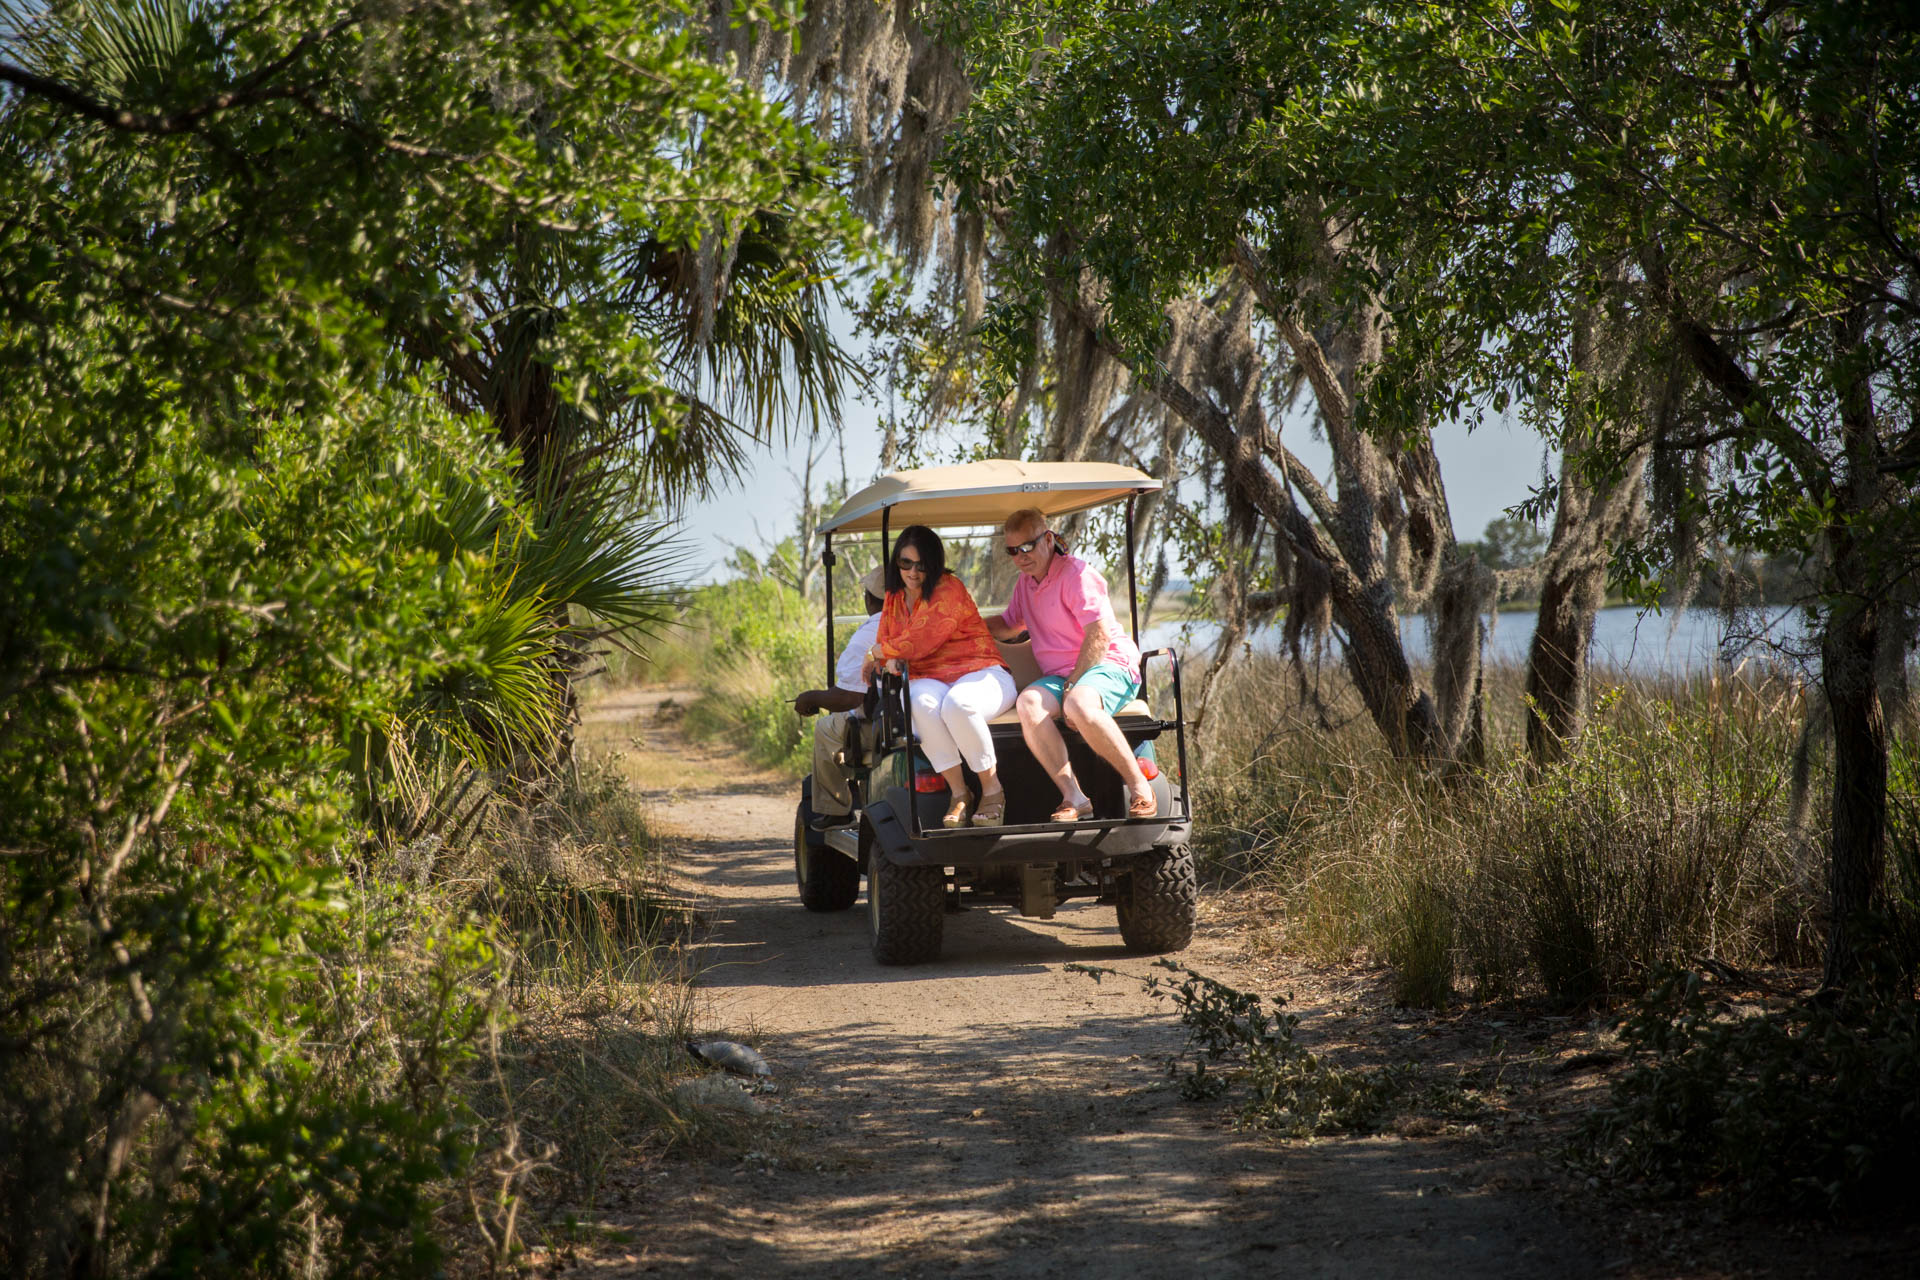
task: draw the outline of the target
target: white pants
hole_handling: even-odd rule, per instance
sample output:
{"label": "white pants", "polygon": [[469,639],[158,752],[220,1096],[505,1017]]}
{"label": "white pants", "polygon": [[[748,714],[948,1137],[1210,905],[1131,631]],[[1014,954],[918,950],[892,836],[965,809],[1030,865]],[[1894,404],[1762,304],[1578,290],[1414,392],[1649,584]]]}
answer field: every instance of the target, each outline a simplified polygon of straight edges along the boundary
{"label": "white pants", "polygon": [[963,761],[976,772],[995,767],[996,758],[987,722],[1013,705],[1017,692],[1011,673],[1003,667],[992,667],[965,675],[950,684],[930,678],[914,678],[908,682],[914,730],[929,763],[937,773],[951,768]]}

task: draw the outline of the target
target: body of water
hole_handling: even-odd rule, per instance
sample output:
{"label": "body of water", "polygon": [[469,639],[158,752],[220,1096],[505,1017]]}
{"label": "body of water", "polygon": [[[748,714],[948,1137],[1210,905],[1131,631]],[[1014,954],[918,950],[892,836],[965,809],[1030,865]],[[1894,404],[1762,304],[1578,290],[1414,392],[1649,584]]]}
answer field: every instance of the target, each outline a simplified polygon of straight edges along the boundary
{"label": "body of water", "polygon": [[[1656,614],[1628,607],[1609,607],[1597,613],[1592,657],[1595,665],[1645,674],[1686,674],[1748,662],[1791,663],[1810,646],[1802,614],[1796,609],[1772,608],[1745,616],[1730,635],[1727,620],[1716,610],[1695,608]],[[1496,614],[1485,648],[1488,661],[1525,664],[1537,617],[1530,611]],[[1214,622],[1157,622],[1145,633],[1143,648],[1172,644],[1187,652],[1210,648],[1220,630]],[[1429,622],[1423,614],[1401,618],[1401,631],[1408,659],[1419,665],[1431,659]],[[1274,625],[1252,633],[1249,640],[1257,651],[1279,651],[1282,630]]]}

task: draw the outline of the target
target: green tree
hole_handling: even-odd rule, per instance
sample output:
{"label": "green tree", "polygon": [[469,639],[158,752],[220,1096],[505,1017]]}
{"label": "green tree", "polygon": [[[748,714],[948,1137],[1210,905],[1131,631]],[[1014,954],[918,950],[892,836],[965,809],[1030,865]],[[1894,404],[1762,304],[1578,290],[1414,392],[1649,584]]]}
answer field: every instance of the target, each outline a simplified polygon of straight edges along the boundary
{"label": "green tree", "polygon": [[1338,133],[1376,178],[1355,191],[1356,211],[1403,210],[1375,251],[1402,262],[1423,242],[1436,304],[1407,318],[1428,343],[1468,338],[1488,352],[1486,379],[1514,386],[1535,374],[1534,355],[1595,299],[1623,313],[1637,342],[1681,359],[1665,413],[1619,415],[1563,440],[1584,475],[1607,475],[1638,447],[1653,450],[1656,514],[1675,537],[1630,548],[1621,566],[1629,579],[1651,580],[1666,563],[1685,577],[1693,548],[1714,537],[1764,552],[1816,559],[1822,684],[1835,735],[1828,980],[1839,984],[1858,968],[1856,930],[1883,880],[1887,743],[1877,671],[1901,668],[1910,638],[1915,512],[1909,425],[1916,407],[1916,232],[1920,232],[1920,193],[1910,180],[1920,162],[1920,34],[1889,5],[1790,4],[1412,5],[1383,12],[1367,34],[1387,96],[1354,86],[1339,114]]}
{"label": "green tree", "polygon": [[[1266,8],[1230,3],[1056,5],[983,1],[952,23],[980,92],[958,124],[947,161],[965,193],[1009,242],[999,283],[1016,298],[1044,293],[1055,314],[1054,356],[1067,386],[1074,342],[1114,357],[1195,445],[1246,565],[1227,578],[1269,578],[1281,591],[1229,589],[1227,598],[1287,605],[1290,619],[1325,617],[1343,633],[1342,653],[1378,728],[1398,749],[1427,758],[1470,757],[1479,749],[1481,616],[1498,596],[1540,595],[1543,647],[1580,657],[1578,662],[1533,662],[1529,679],[1558,686],[1551,703],[1578,704],[1608,539],[1639,526],[1637,461],[1561,485],[1555,539],[1538,563],[1492,571],[1457,545],[1430,424],[1509,408],[1510,387],[1477,399],[1487,355],[1473,335],[1407,324],[1431,300],[1432,253],[1400,210],[1353,195],[1372,179],[1341,118],[1352,87],[1392,95],[1374,80],[1368,29],[1384,18],[1346,5],[1308,3]],[[1565,322],[1554,343],[1538,348],[1521,407],[1528,420],[1577,430],[1614,400],[1646,394],[1645,372],[1618,359],[1612,315],[1592,314]],[[1308,392],[1334,454],[1333,484],[1323,486],[1280,435],[1277,412]],[[1418,609],[1436,617],[1436,660],[1430,684],[1411,670],[1399,641],[1398,615]],[[1114,410],[1094,395],[1087,421],[1109,440],[1140,418],[1138,396]]]}
{"label": "green tree", "polygon": [[1537,562],[1547,549],[1548,539],[1533,521],[1502,515],[1489,521],[1479,541],[1461,544],[1464,552],[1474,555],[1491,570],[1522,569]]}
{"label": "green tree", "polygon": [[[1696,549],[1716,537],[1767,553],[1819,553],[1823,683],[1836,737],[1830,978],[1853,971],[1855,923],[1870,905],[1883,871],[1885,735],[1875,677],[1911,633],[1912,481],[1913,338],[1920,43],[1889,5],[1415,3],[1369,8],[1322,3],[1055,6],[982,2],[957,20],[980,92],[951,150],[953,170],[983,215],[1009,228],[1020,277],[1076,308],[1226,457],[1274,453],[1269,436],[1233,422],[1231,386],[1183,386],[1161,345],[1167,300],[1228,269],[1252,291],[1319,391],[1341,374],[1311,355],[1329,324],[1385,308],[1365,329],[1383,335],[1346,384],[1354,422],[1390,447],[1441,414],[1513,406],[1562,445],[1565,472],[1539,505],[1558,503],[1530,681],[1548,711],[1529,739],[1546,756],[1580,723],[1583,656],[1611,542],[1621,577],[1651,584],[1665,563],[1687,578]],[[1354,587],[1288,509],[1290,467],[1242,467],[1232,480],[1309,555],[1331,566],[1335,614],[1365,639]],[[1645,469],[1663,542],[1634,538]],[[1322,511],[1311,487],[1294,482],[1335,537],[1349,486]],[[1375,718],[1389,728],[1401,700],[1375,697]],[[1403,689],[1385,647],[1380,689]],[[1339,549],[1348,571],[1366,563],[1365,551]]]}
{"label": "green tree", "polygon": [[[644,622],[658,594],[657,531],[631,521],[659,486],[714,465],[685,351],[706,362],[735,322],[743,345],[791,350],[750,327],[747,311],[788,314],[857,229],[828,183],[823,151],[781,108],[706,58],[686,7],[592,2],[500,6],[153,3],[10,5],[0,17],[0,482],[0,770],[18,789],[0,812],[0,1216],[0,1268],[19,1274],[253,1274],[286,1272],[312,1248],[339,1275],[433,1272],[432,1188],[469,1159],[473,1134],[453,1086],[485,1020],[498,964],[481,929],[439,923],[387,879],[378,824],[399,839],[414,778],[443,767],[491,769],[540,747],[563,712],[553,679],[576,604],[617,625]],[[449,354],[414,349],[427,332],[458,335],[468,355],[511,336],[495,390],[519,375],[548,383],[565,419],[560,435],[504,443],[495,404],[438,375]],[[677,253],[710,311],[678,349],[650,294],[620,301],[642,244],[655,264]],[[771,421],[714,393],[697,397],[746,421]],[[758,240],[777,243],[780,264],[744,265]],[[713,302],[760,291],[727,321]],[[372,1026],[352,1001],[384,1000]]]}
{"label": "green tree", "polygon": [[[66,294],[137,295],[174,312],[180,337],[217,315],[224,334],[217,353],[184,363],[189,379],[258,379],[266,366],[223,372],[222,361],[248,358],[254,341],[295,351],[316,343],[370,375],[396,353],[458,410],[485,414],[517,456],[530,539],[563,544],[587,522],[598,532],[650,517],[740,465],[745,444],[780,429],[796,412],[833,413],[845,366],[820,313],[837,259],[861,234],[832,189],[825,151],[775,103],[741,86],[702,51],[680,6],[571,4],[505,18],[429,5],[381,16],[343,5],[156,2],[10,9],[17,63],[0,65],[39,137],[18,134],[28,164],[74,165],[72,193],[59,181],[39,186]],[[519,619],[556,633],[550,683],[563,704],[555,744],[570,743],[571,678],[598,633],[569,634],[567,600],[555,596]],[[298,399],[303,372],[290,362],[271,373]],[[86,190],[101,166],[118,176],[111,194]],[[128,267],[103,279],[96,267],[117,255]],[[121,202],[90,219],[86,198]]]}

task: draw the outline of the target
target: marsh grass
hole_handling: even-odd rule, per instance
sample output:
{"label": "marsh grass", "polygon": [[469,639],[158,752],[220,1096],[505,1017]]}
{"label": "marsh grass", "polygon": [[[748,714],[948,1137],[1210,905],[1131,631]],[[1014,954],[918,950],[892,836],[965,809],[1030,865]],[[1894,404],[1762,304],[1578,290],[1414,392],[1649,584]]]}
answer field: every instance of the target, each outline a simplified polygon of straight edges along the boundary
{"label": "marsh grass", "polygon": [[1770,676],[1647,681],[1601,675],[1590,729],[1563,763],[1536,771],[1520,749],[1524,710],[1518,670],[1489,672],[1490,754],[1486,769],[1446,778],[1390,756],[1348,690],[1326,681],[1331,695],[1323,711],[1301,703],[1295,677],[1275,660],[1257,658],[1227,672],[1203,735],[1196,790],[1201,854],[1221,873],[1247,876],[1283,891],[1289,943],[1320,959],[1372,958],[1392,965],[1396,999],[1425,1007],[1444,1007],[1461,977],[1478,999],[1537,990],[1566,1005],[1604,1003],[1642,990],[1661,967],[1710,957],[1736,966],[1810,962],[1817,953],[1819,883],[1805,849],[1819,844],[1788,831],[1785,779],[1804,707],[1799,687]]}

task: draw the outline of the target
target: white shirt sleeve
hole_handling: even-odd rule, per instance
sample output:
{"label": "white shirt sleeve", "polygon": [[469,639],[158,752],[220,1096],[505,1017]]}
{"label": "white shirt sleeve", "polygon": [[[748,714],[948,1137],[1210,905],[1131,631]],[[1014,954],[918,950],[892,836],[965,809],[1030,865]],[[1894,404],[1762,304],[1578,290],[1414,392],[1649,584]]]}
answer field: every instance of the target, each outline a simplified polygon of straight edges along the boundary
{"label": "white shirt sleeve", "polygon": [[856,631],[838,658],[835,673],[835,688],[864,694],[869,686],[861,677],[865,654],[876,643],[880,622],[880,614],[876,613],[869,616]]}

